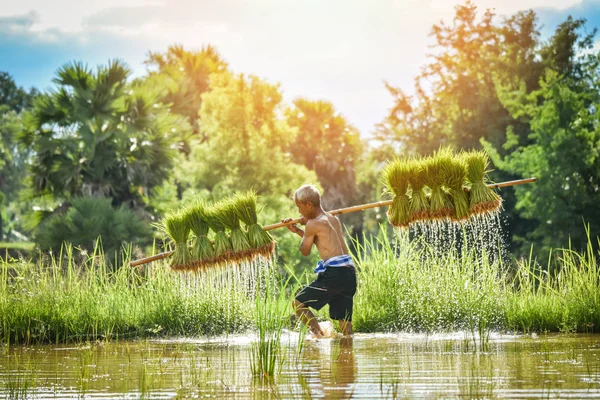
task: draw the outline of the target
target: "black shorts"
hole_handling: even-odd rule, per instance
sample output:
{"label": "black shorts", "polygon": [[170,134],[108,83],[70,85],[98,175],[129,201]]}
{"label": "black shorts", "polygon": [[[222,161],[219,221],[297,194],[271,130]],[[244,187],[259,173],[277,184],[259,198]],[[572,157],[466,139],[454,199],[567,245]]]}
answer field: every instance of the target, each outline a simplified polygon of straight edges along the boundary
{"label": "black shorts", "polygon": [[354,267],[327,267],[325,271],[319,274],[317,278],[307,286],[297,292],[295,299],[303,304],[316,310],[319,310],[328,303],[330,307],[329,311],[330,319],[352,321],[353,297],[357,289],[356,272]]}

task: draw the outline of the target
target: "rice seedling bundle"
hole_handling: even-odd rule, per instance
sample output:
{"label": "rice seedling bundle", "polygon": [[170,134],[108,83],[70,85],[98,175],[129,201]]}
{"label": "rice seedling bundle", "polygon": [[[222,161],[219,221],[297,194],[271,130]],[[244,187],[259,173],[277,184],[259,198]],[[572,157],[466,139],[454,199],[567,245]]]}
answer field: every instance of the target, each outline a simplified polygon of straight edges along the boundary
{"label": "rice seedling bundle", "polygon": [[383,171],[383,182],[387,192],[394,194],[392,203],[387,212],[389,223],[396,227],[407,227],[410,221],[410,200],[407,193],[409,185],[408,176],[410,172],[410,164],[405,160],[399,159],[395,159],[387,164]]}
{"label": "rice seedling bundle", "polygon": [[410,161],[410,168],[407,177],[412,192],[411,193],[409,210],[410,214],[410,223],[415,222],[429,218],[429,200],[424,190],[425,182],[425,172],[423,162],[422,160],[416,160],[414,159]]}
{"label": "rice seedling bundle", "polygon": [[233,261],[242,261],[250,259],[252,255],[251,247],[246,233],[242,230],[237,212],[237,204],[234,198],[230,197],[221,201],[216,206],[217,211],[218,209],[217,217],[230,232],[230,237],[233,253],[231,256]]}
{"label": "rice seedling bundle", "polygon": [[205,208],[205,212],[206,220],[211,230],[215,231],[214,244],[214,264],[223,264],[232,260],[233,251],[231,242],[225,231],[225,226],[219,216],[220,211],[213,205]]}
{"label": "rice seedling bundle", "polygon": [[449,193],[452,200],[454,211],[450,218],[454,221],[464,221],[468,219],[470,215],[470,208],[468,192],[466,191],[464,186],[467,178],[467,165],[463,157],[451,156],[449,162],[443,163],[441,172],[446,186],[449,188]]}
{"label": "rice seedling bundle", "polygon": [[215,254],[214,248],[212,243],[208,237],[209,229],[205,211],[206,203],[198,202],[194,202],[186,211],[186,217],[190,227],[195,236],[195,237],[192,247],[192,263],[195,268],[203,268],[213,263]]}
{"label": "rice seedling bundle", "polygon": [[267,257],[271,256],[275,248],[275,242],[269,233],[265,231],[263,227],[258,223],[257,212],[257,195],[253,190],[247,192],[238,194],[235,198],[236,205],[235,209],[239,218],[247,227],[247,231],[248,241],[252,250],[253,255],[259,255]]}
{"label": "rice seedling bundle", "polygon": [[183,212],[180,210],[168,214],[163,221],[164,229],[165,231],[172,240],[174,244],[174,252],[170,261],[170,267],[175,270],[189,269],[192,259],[187,243],[190,230],[190,226]]}
{"label": "rice seedling bundle", "polygon": [[501,204],[501,199],[492,189],[487,186],[486,182],[489,171],[489,158],[486,152],[482,151],[470,151],[463,154],[463,158],[467,165],[467,179],[471,186],[469,195],[470,201],[470,210],[473,215],[488,213],[493,213],[499,211]]}
{"label": "rice seedling bundle", "polygon": [[451,163],[452,155],[448,150],[441,150],[423,161],[424,179],[425,184],[430,188],[429,205],[429,218],[435,220],[442,220],[450,218],[454,213],[453,206],[449,196],[444,189],[444,176],[441,172]]}

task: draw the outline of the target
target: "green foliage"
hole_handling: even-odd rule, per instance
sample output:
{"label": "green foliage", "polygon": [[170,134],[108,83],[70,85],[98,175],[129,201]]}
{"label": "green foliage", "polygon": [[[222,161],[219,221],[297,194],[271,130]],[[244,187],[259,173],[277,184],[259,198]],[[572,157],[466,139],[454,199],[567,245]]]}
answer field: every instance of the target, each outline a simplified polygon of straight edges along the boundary
{"label": "green foliage", "polygon": [[600,199],[600,161],[599,156],[600,140],[599,117],[596,110],[600,107],[600,72],[598,68],[598,54],[585,58],[590,86],[585,87],[578,81],[571,81],[553,71],[548,71],[541,83],[541,88],[528,95],[518,95],[524,99],[522,103],[511,103],[511,112],[522,113],[530,117],[531,132],[529,136],[530,144],[519,148],[504,159],[495,153],[494,161],[501,169],[523,176],[536,176],[539,182],[526,188],[516,187],[515,191],[517,199],[516,208],[522,217],[535,222],[535,227],[523,239],[521,252],[526,252],[532,240],[546,251],[570,241],[574,248],[582,248],[587,240],[581,229],[584,221],[590,224],[592,237],[600,236],[600,219],[596,209]]}
{"label": "green foliage", "polygon": [[518,124],[503,107],[496,94],[495,83],[497,79],[508,79],[515,76],[523,77],[528,84],[535,85],[540,73],[539,60],[535,55],[539,35],[536,25],[536,18],[533,12],[520,12],[499,22],[491,9],[479,12],[474,2],[469,1],[457,7],[451,23],[441,22],[433,26],[431,34],[435,41],[431,61],[424,65],[421,73],[415,80],[414,94],[410,95],[401,89],[386,85],[394,100],[394,104],[385,120],[378,127],[376,137],[384,143],[390,141],[409,154],[430,154],[442,145],[451,144],[458,148],[477,148],[482,137],[499,146],[503,143],[508,123]]}
{"label": "green foliage", "polygon": [[297,134],[287,150],[291,153],[294,159],[311,170],[315,171],[321,184],[325,189],[322,195],[322,203],[325,209],[330,210],[347,206],[358,196],[356,182],[356,175],[357,165],[364,151],[359,133],[335,108],[329,101],[313,101],[302,98],[294,100],[293,106],[286,110],[288,124],[297,130]]}
{"label": "green foliage", "polygon": [[[0,339],[6,344],[56,343],[130,337],[214,335],[241,332],[255,327],[260,335],[254,365],[265,368],[277,363],[276,339],[288,322],[285,316],[289,314],[289,294],[298,289],[285,280],[276,291],[257,293],[246,290],[251,275],[247,269],[237,270],[241,279],[232,279],[233,275],[219,268],[188,275],[171,273],[165,260],[151,269],[123,268],[111,272],[99,248],[93,248],[82,261],[72,246],[64,246],[62,259],[54,254],[37,264],[0,260]],[[565,249],[552,257],[560,260],[560,269],[541,268],[534,260],[520,261],[511,273],[467,248],[439,255],[400,236],[390,242],[384,233],[379,238],[367,241],[356,258],[359,289],[355,298],[354,328],[357,332],[424,331],[467,329],[486,336],[492,329],[526,331],[598,332],[600,328],[600,295],[598,259],[591,240],[583,253]],[[274,287],[275,267],[267,264],[260,271],[255,288]],[[129,258],[124,256],[122,263],[127,265]]]}
{"label": "green foliage", "polygon": [[200,127],[198,112],[202,103],[202,94],[209,90],[210,75],[214,73],[226,72],[228,66],[213,46],[203,46],[200,51],[187,51],[181,46],[170,46],[165,53],[150,52],[145,64],[151,67],[148,76],[144,78],[148,84],[161,89],[160,99],[162,103],[170,105],[172,112],[186,117],[194,132],[203,135],[203,140],[207,139]]}
{"label": "green foliage", "polygon": [[81,63],[66,64],[57,72],[55,89],[40,96],[35,100],[32,111],[25,118],[26,131],[22,135],[22,143],[32,148],[34,153],[30,168],[31,172],[31,187],[35,195],[50,194],[57,198],[68,199],[79,196],[110,196],[117,205],[129,202],[140,204],[141,194],[158,186],[171,174],[172,160],[177,143],[184,137],[188,128],[182,119],[170,114],[165,106],[159,104],[157,94],[138,84],[128,85],[127,81],[130,71],[122,62],[114,61],[105,66],[100,66],[95,73]]}
{"label": "green foliage", "polygon": [[35,241],[43,251],[51,250],[55,252],[59,252],[64,242],[71,243],[75,246],[90,253],[94,248],[96,240],[100,236],[103,249],[110,260],[114,259],[114,255],[120,253],[123,245],[130,243],[141,245],[145,245],[149,243],[151,236],[150,230],[146,223],[142,220],[132,211],[124,206],[113,208],[110,198],[93,198],[84,197],[73,199],[72,204],[63,215],[54,215],[43,222],[38,228],[35,235]]}
{"label": "green foliage", "polygon": [[37,94],[37,89],[31,89],[28,94],[22,87],[18,87],[9,73],[1,71],[0,74],[0,106],[7,106],[9,110],[17,112],[17,113],[29,107],[33,99]]}

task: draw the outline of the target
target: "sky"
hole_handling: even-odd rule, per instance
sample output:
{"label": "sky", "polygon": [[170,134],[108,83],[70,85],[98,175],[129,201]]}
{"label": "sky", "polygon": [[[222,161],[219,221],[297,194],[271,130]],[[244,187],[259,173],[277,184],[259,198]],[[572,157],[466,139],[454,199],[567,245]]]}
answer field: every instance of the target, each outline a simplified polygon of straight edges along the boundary
{"label": "sky", "polygon": [[[52,87],[52,78],[59,67],[72,60],[84,61],[93,67],[115,58],[123,59],[138,77],[146,72],[144,62],[149,51],[162,52],[171,44],[180,44],[190,51],[208,44],[215,46],[234,72],[256,75],[272,83],[280,83],[286,103],[298,97],[331,101],[339,112],[364,135],[368,135],[377,123],[382,121],[392,104],[392,99],[384,85],[386,81],[411,93],[414,79],[425,63],[433,40],[429,36],[432,25],[442,20],[451,24],[455,6],[464,2],[454,0],[138,0],[0,0],[0,71],[9,71],[18,85],[46,90]],[[569,16],[586,18],[589,31],[600,25],[600,0],[474,0],[480,11],[493,7],[498,15],[509,15],[522,9],[533,9],[539,17],[543,36],[548,37],[557,25]]]}

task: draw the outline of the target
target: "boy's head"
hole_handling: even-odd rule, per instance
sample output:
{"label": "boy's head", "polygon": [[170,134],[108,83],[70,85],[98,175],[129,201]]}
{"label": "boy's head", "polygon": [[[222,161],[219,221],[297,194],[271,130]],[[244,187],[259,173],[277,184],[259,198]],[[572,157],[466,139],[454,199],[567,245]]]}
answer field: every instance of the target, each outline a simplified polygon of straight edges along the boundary
{"label": "boy's head", "polygon": [[296,204],[301,215],[305,217],[310,218],[313,216],[317,209],[319,209],[321,205],[320,200],[320,194],[318,189],[313,185],[302,185],[294,194],[294,200]]}

